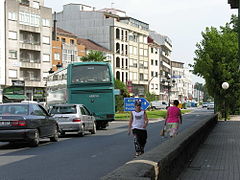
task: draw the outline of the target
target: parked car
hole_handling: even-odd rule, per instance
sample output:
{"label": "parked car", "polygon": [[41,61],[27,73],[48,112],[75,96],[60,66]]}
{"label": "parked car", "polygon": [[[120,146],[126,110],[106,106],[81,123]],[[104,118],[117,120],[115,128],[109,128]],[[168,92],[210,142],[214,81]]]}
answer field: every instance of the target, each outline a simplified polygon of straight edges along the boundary
{"label": "parked car", "polygon": [[58,134],[59,136],[58,126],[57,122],[48,113],[42,106],[36,103],[32,103],[30,102],[26,103],[12,103],[0,104],[0,141],[7,142],[15,142],[24,141],[29,142],[31,146],[38,146],[40,138],[50,138],[50,140],[55,142],[58,141]]}
{"label": "parked car", "polygon": [[207,108],[209,103],[207,102],[203,102],[202,104],[202,108]]}
{"label": "parked car", "polygon": [[50,112],[51,113],[58,123],[60,130],[61,135],[65,135],[65,132],[78,132],[79,136],[84,136],[86,130],[87,131],[91,132],[91,134],[95,134],[96,133],[96,129],[95,118],[89,110],[82,104],[59,104],[57,105],[53,105],[50,109],[49,113]]}
{"label": "parked car", "polygon": [[214,109],[214,102],[210,102],[207,107],[207,109]]}
{"label": "parked car", "polygon": [[165,101],[152,101],[150,102],[151,104],[151,108],[154,109],[166,109],[166,108],[168,105],[169,104]]}

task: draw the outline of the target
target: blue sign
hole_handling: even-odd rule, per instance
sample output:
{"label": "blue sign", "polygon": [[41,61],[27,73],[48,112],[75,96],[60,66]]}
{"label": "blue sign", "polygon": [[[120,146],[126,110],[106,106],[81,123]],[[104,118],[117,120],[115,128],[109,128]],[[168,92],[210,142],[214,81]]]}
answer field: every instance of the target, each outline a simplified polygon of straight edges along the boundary
{"label": "blue sign", "polygon": [[141,103],[141,109],[144,110],[145,110],[149,107],[150,103],[144,98],[124,98],[124,111],[134,111],[135,109],[135,101],[140,101]]}

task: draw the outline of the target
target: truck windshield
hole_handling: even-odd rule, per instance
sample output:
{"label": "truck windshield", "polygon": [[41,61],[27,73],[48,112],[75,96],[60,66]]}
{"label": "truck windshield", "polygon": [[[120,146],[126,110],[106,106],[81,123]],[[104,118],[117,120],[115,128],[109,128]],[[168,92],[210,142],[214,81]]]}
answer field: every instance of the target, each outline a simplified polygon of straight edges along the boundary
{"label": "truck windshield", "polygon": [[97,83],[110,82],[110,76],[109,67],[105,65],[81,65],[79,66],[73,66],[72,73],[72,83]]}

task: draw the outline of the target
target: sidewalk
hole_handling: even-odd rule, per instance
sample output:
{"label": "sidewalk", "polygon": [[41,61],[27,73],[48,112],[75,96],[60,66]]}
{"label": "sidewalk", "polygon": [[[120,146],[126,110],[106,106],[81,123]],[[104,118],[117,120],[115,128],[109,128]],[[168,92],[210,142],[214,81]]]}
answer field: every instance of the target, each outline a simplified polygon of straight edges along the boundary
{"label": "sidewalk", "polygon": [[200,146],[199,150],[191,163],[188,168],[185,169],[179,177],[178,180],[240,180],[240,116],[232,116],[229,121],[219,121],[216,126],[202,145]]}

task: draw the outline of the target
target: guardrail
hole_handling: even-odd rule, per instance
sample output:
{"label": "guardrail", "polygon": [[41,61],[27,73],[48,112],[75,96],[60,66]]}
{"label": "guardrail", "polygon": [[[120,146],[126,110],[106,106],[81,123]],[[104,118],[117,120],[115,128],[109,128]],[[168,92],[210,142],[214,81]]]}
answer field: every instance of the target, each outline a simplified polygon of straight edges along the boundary
{"label": "guardrail", "polygon": [[175,137],[164,142],[152,150],[133,160],[128,162],[114,171],[105,176],[100,179],[105,180],[144,180],[148,179],[155,180],[174,180],[178,177],[181,172],[189,163],[197,151],[199,147],[204,141],[216,124],[217,122],[217,115],[213,115],[212,117],[202,120],[180,133]]}

